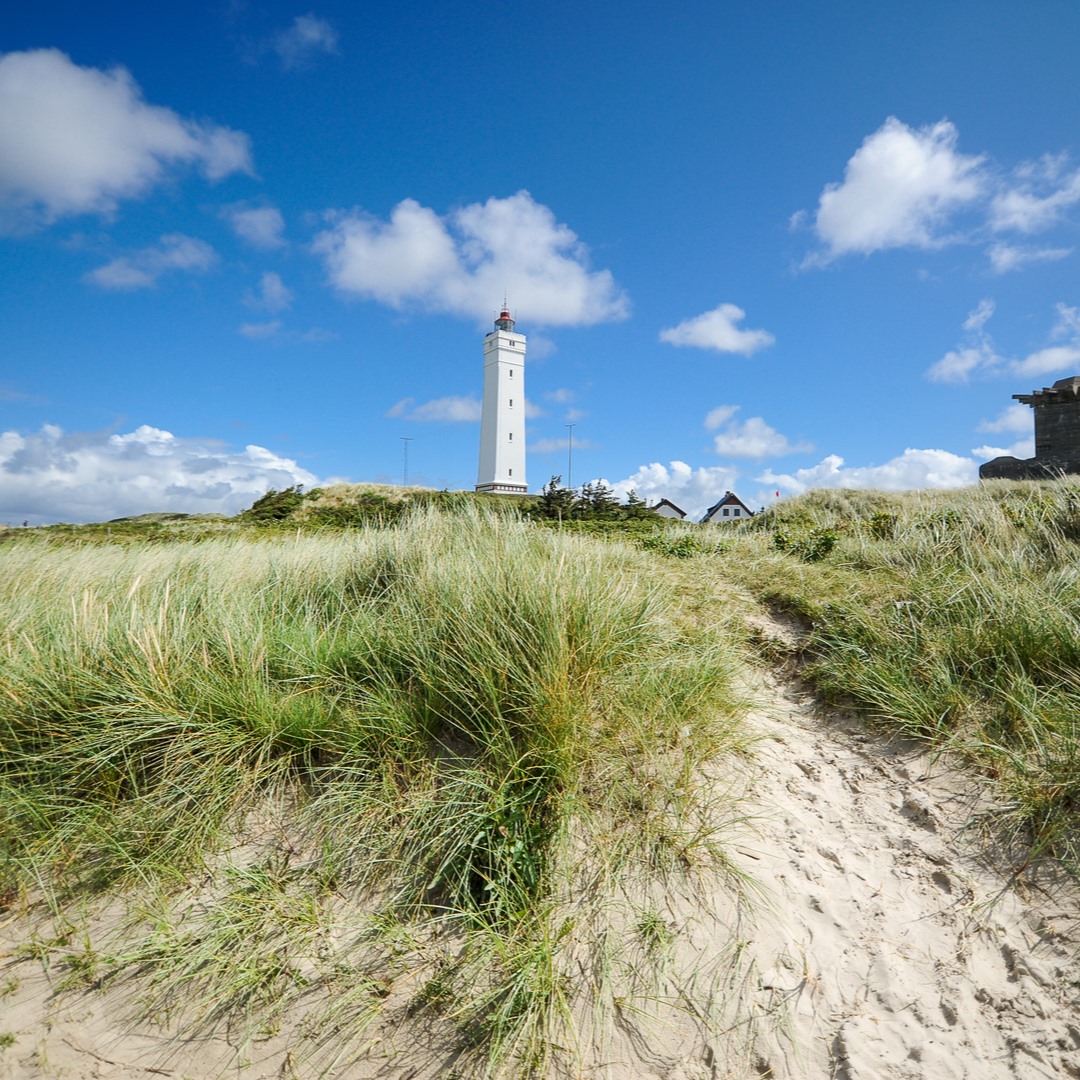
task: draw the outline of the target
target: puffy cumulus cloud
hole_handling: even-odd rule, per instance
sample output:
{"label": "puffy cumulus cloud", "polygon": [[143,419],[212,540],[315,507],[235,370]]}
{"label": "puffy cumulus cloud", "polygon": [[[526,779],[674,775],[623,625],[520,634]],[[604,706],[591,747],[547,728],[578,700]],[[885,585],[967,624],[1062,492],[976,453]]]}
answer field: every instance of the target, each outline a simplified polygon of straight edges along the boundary
{"label": "puffy cumulus cloud", "polygon": [[825,248],[807,261],[809,265],[824,263],[851,252],[865,254],[897,247],[933,248],[949,240],[941,232],[953,212],[979,199],[984,193],[983,157],[959,154],[956,149],[958,134],[954,125],[944,120],[915,130],[894,117],[889,117],[881,128],[866,138],[847,164],[843,182],[828,184],[820,197],[813,226]]}
{"label": "puffy cumulus cloud", "polygon": [[26,435],[9,430],[0,435],[0,520],[15,523],[27,520],[33,523],[101,521],[148,512],[237,513],[271,488],[281,489],[296,484],[313,485],[318,479],[294,461],[252,444],[239,451],[218,443],[176,437],[167,431],[145,425],[125,434],[66,433],[54,425],[46,425],[37,433]]}
{"label": "puffy cumulus cloud", "polygon": [[964,383],[974,374],[981,374],[998,368],[1005,362],[996,353],[992,340],[985,327],[996,309],[993,300],[983,299],[975,310],[969,313],[963,325],[965,336],[962,342],[954,349],[948,352],[927,370],[926,375],[933,382]]}
{"label": "puffy cumulus cloud", "polygon": [[665,497],[686,512],[689,520],[699,520],[710,506],[723,497],[726,491],[734,490],[739,473],[733,467],[725,466],[693,468],[683,461],[672,461],[666,466],[660,463],[652,463],[640,467],[630,476],[609,485],[622,502],[631,490],[651,504]]}
{"label": "puffy cumulus cloud", "polygon": [[389,418],[399,418],[413,421],[428,422],[478,422],[481,418],[482,404],[477,398],[469,396],[449,396],[418,404],[412,396],[403,399],[390,408],[385,415]]}
{"label": "puffy cumulus cloud", "polygon": [[289,27],[275,35],[270,44],[286,71],[308,67],[318,55],[339,54],[339,34],[330,22],[313,14],[297,16]]}
{"label": "puffy cumulus cloud", "polygon": [[493,298],[511,296],[515,310],[532,325],[588,325],[624,318],[629,312],[628,300],[608,270],[592,271],[587,267],[587,249],[567,226],[558,222],[550,209],[535,202],[526,190],[512,196],[464,206],[444,218],[410,198],[399,203],[385,222],[359,212],[330,215],[330,227],[315,237],[314,250],[323,257],[330,282],[337,290],[400,309],[407,306],[485,320],[491,316]]}
{"label": "puffy cumulus cloud", "polygon": [[1080,170],[1068,171],[1068,156],[1063,154],[1045,156],[1036,162],[1028,162],[1018,168],[1012,182],[992,198],[990,210],[990,226],[996,231],[1013,231],[1030,234],[1044,231],[1060,223],[1068,209],[1080,202]]}
{"label": "puffy cumulus cloud", "polygon": [[1072,253],[1073,248],[1023,248],[999,242],[989,248],[988,255],[993,273],[1003,274],[1032,264],[1063,259]]}
{"label": "puffy cumulus cloud", "polygon": [[791,495],[799,494],[812,488],[868,488],[884,490],[909,490],[923,488],[951,488],[974,484],[978,478],[978,466],[975,460],[937,449],[906,449],[901,455],[879,466],[844,467],[844,458],[831,454],[814,466],[783,474],[768,470],[756,479],[759,483]]}
{"label": "puffy cumulus cloud", "polygon": [[118,258],[85,274],[83,280],[101,288],[126,291],[152,287],[162,275],[172,272],[200,273],[208,270],[217,263],[218,257],[213,248],[203,241],[179,233],[162,236],[158,244]]}
{"label": "puffy cumulus cloud", "polygon": [[279,274],[269,271],[262,274],[257,291],[245,293],[244,302],[251,308],[275,312],[285,310],[290,306],[294,297],[293,293],[283,282]]}
{"label": "puffy cumulus cloud", "polygon": [[229,224],[239,237],[255,247],[264,250],[278,248],[284,245],[284,219],[279,209],[269,205],[253,206],[246,203],[239,203],[223,208],[221,215]]}
{"label": "puffy cumulus cloud", "polygon": [[793,443],[785,436],[766,423],[762,417],[752,417],[740,422],[733,419],[740,406],[725,405],[712,409],[706,418],[705,425],[708,430],[722,429],[714,438],[714,446],[716,453],[722,456],[759,459],[783,456],[814,450],[813,444],[801,441]]}
{"label": "puffy cumulus cloud", "polygon": [[121,199],[142,195],[162,179],[169,168],[193,164],[212,182],[234,172],[252,172],[249,138],[245,134],[210,123],[185,120],[170,109],[146,103],[130,72],[119,66],[106,71],[78,65],[56,48],[10,53],[0,57],[0,226],[17,227],[50,222],[67,214],[112,212]]}
{"label": "puffy cumulus cloud", "polygon": [[685,346],[750,356],[755,352],[774,343],[776,338],[766,330],[740,329],[736,324],[745,319],[745,312],[733,303],[722,303],[717,308],[681,322],[677,326],[661,330],[659,337],[661,341],[677,346]]}

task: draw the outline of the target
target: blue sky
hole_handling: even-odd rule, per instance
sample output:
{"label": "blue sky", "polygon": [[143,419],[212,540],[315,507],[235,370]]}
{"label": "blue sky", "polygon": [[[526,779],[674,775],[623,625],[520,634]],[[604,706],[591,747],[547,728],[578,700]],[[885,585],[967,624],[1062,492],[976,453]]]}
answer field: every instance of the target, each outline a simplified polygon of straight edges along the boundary
{"label": "blue sky", "polygon": [[574,484],[596,477],[651,499],[667,497],[695,515],[731,488],[753,507],[816,486],[911,488],[974,483],[979,462],[998,453],[1032,454],[1031,412],[1010,399],[1080,370],[1080,6],[1068,0],[805,4],[795,2],[463,4],[242,3],[42,3],[0,12],[0,523],[96,520],[155,510],[238,512],[266,488],[341,480],[401,483],[407,444],[409,483],[457,489],[476,483],[483,338],[505,294],[528,341],[529,487],[566,472],[572,431]]}

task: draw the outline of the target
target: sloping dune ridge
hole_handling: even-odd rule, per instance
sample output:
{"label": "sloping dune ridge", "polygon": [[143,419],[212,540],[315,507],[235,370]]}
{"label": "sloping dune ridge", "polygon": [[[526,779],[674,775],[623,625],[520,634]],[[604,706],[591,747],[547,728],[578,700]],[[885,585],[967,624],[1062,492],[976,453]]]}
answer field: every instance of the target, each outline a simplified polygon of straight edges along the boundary
{"label": "sloping dune ridge", "polygon": [[[746,672],[755,705],[749,720],[759,739],[745,767],[746,815],[732,841],[734,860],[748,879],[745,900],[737,903],[725,883],[703,892],[675,887],[659,899],[666,925],[658,995],[617,1012],[613,1023],[590,1025],[587,991],[578,994],[578,1046],[552,1074],[600,1080],[730,1080],[767,1077],[788,1080],[1037,1080],[1080,1076],[1080,903],[1075,885],[1049,866],[1011,871],[1007,853],[992,849],[992,811],[975,782],[911,743],[880,737],[840,712],[823,707],[792,673],[769,671],[763,661]],[[449,1057],[446,1032],[392,1007],[368,1030],[358,1058],[317,1066],[294,1059],[286,1030],[180,1032],[139,1020],[140,986],[137,977],[103,989],[71,988],[30,948],[45,919],[34,911],[0,916],[0,1030],[0,1075],[12,1080],[229,1076],[244,1080],[313,1076],[413,1079],[472,1076]],[[761,615],[758,631],[767,638],[788,639],[793,630]],[[107,907],[89,916],[100,932],[117,913]]]}

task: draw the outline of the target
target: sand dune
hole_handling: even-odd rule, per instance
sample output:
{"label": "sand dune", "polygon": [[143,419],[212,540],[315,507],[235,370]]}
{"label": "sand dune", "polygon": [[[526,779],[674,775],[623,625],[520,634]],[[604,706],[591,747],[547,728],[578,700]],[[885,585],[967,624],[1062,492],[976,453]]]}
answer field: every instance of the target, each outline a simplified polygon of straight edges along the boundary
{"label": "sand dune", "polygon": [[[1076,887],[1051,865],[1011,874],[1007,854],[987,846],[993,830],[973,827],[992,808],[975,781],[909,743],[882,738],[841,713],[821,707],[793,676],[768,674],[762,666],[747,674],[757,704],[749,721],[761,737],[746,775],[748,817],[733,840],[734,860],[756,884],[739,904],[724,885],[659,896],[670,928],[670,947],[661,966],[658,993],[591,1027],[586,974],[580,981],[576,1063],[555,1071],[582,1078],[680,1080],[764,1077],[787,1080],[1038,1080],[1080,1075],[1080,904]],[[26,948],[52,924],[34,911],[0,918],[0,1033],[9,1044],[0,1050],[0,1075],[11,1080],[215,1076],[261,1078],[317,1075],[316,1065],[296,1059],[288,1028],[255,1034],[217,1030],[196,1038],[132,1018],[139,1011],[140,983],[134,978],[105,989],[61,989],[65,978]],[[335,1077],[419,1079],[455,1075],[447,1032],[429,1029],[392,1007],[370,1031],[361,1057],[326,1073]],[[116,912],[91,913],[83,925],[102,933]],[[785,635],[779,624],[763,623],[766,635]]]}

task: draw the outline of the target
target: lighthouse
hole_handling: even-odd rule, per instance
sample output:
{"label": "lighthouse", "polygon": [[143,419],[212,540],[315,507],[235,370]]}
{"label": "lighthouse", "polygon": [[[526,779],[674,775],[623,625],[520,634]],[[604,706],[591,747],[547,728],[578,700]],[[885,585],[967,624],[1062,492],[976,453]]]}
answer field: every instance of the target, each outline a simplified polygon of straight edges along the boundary
{"label": "lighthouse", "polygon": [[478,477],[475,491],[505,494],[526,494],[528,490],[525,473],[525,407],[524,382],[525,336],[516,331],[509,310],[504,307],[495,323],[495,329],[484,337],[484,375]]}

